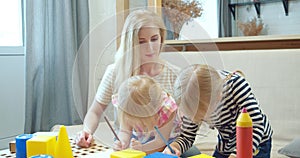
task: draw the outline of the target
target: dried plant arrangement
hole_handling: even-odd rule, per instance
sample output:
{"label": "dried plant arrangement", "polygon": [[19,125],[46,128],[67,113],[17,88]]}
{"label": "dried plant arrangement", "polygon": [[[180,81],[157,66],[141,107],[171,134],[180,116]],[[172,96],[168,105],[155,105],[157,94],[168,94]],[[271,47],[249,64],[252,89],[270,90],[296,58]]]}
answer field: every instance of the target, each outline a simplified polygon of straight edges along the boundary
{"label": "dried plant arrangement", "polygon": [[202,13],[203,9],[201,4],[199,1],[195,0],[162,0],[162,5],[165,16],[166,15],[170,22],[173,30],[174,38],[177,39],[178,39],[180,31],[182,27],[185,23],[190,21],[194,18],[200,17]]}
{"label": "dried plant arrangement", "polygon": [[248,21],[243,23],[243,22],[238,21],[237,23],[238,27],[245,37],[246,36],[255,36],[259,35],[264,27],[264,25],[260,19],[258,22],[256,18],[254,18]]}

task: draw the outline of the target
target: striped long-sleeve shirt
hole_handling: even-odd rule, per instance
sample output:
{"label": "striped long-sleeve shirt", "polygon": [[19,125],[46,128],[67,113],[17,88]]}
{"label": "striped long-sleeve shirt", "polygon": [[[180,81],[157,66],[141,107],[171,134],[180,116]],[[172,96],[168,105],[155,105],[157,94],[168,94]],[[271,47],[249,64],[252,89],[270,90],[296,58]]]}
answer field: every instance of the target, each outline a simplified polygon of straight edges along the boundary
{"label": "striped long-sleeve shirt", "polygon": [[[218,143],[216,147],[217,151],[225,155],[236,154],[236,121],[242,109],[242,108],[246,108],[252,119],[253,123],[253,152],[257,149],[260,144],[270,139],[273,132],[268,120],[266,116],[262,111],[257,100],[252,92],[251,88],[248,82],[242,77],[237,74],[233,74],[223,70],[219,72],[221,77],[224,78],[230,76],[225,82],[223,86],[222,99],[216,107],[210,118],[207,122],[211,128],[214,128],[218,130]],[[194,142],[199,125],[192,122],[191,120],[184,116],[183,119],[183,124],[181,128],[181,134],[176,140],[180,147],[182,153],[192,146]]]}

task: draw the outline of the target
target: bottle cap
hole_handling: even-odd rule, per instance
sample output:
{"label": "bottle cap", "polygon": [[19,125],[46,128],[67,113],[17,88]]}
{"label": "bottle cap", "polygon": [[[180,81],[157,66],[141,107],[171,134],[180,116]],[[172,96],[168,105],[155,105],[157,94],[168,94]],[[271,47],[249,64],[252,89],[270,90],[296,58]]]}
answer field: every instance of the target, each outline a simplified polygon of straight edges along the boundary
{"label": "bottle cap", "polygon": [[242,109],[242,113],[247,113],[247,109],[245,107]]}
{"label": "bottle cap", "polygon": [[236,122],[236,126],[239,127],[252,127],[252,119],[246,109],[247,108],[243,108],[241,111],[241,112],[238,117]]}

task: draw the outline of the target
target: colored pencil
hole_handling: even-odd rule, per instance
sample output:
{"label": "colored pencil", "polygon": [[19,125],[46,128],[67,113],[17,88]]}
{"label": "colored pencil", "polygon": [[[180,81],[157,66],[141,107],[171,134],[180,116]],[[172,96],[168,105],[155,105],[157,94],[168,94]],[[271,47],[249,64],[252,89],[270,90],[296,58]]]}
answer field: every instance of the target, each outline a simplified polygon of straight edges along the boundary
{"label": "colored pencil", "polygon": [[154,126],[154,127],[156,131],[164,142],[169,149],[172,153],[173,154],[175,154],[175,152],[170,146],[166,139],[164,138],[162,134],[159,130],[157,126]]}
{"label": "colored pencil", "polygon": [[104,118],[106,122],[110,128],[117,140],[120,141],[120,140],[113,128],[110,123],[107,117],[105,115]]}

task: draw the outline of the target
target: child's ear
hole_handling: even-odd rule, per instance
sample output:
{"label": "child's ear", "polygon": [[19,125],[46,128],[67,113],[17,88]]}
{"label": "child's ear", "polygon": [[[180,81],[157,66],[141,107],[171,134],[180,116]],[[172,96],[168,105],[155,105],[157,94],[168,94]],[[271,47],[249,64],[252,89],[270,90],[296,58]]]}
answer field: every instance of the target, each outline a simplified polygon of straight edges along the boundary
{"label": "child's ear", "polygon": [[237,73],[242,76],[245,77],[245,74],[240,70],[236,70],[235,73]]}

